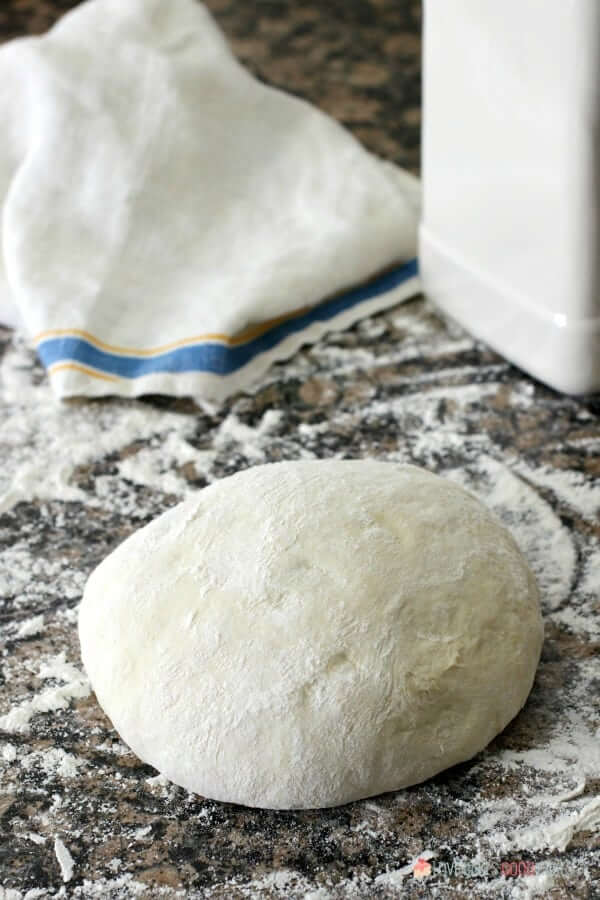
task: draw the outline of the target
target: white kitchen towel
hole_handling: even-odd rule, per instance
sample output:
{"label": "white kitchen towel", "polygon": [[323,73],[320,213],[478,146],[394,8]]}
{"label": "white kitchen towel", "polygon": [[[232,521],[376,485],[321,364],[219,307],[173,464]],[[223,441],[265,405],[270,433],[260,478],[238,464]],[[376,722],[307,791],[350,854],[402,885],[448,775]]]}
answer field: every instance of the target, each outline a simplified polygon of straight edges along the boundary
{"label": "white kitchen towel", "polygon": [[2,205],[0,265],[0,321],[21,327],[34,342],[58,396],[163,393],[220,399],[251,384],[273,360],[285,358],[301,345],[418,292],[415,252],[420,188],[412,176],[368,153],[342,126],[304,101],[258,82],[237,62],[207,10],[195,0],[87,0],[41,37],[19,39],[0,47],[0,201]]}

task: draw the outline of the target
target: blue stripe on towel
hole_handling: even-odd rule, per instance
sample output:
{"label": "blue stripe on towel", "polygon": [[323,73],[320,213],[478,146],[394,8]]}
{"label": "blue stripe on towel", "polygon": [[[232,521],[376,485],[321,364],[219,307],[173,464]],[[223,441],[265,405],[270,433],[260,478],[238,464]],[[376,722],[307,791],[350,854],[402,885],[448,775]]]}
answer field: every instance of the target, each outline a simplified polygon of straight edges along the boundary
{"label": "blue stripe on towel", "polygon": [[133,378],[158,373],[178,373],[196,371],[227,375],[241,368],[258,355],[273,348],[291,334],[302,331],[314,322],[324,322],[357,305],[394,289],[418,273],[418,260],[414,259],[362,286],[317,305],[306,312],[293,316],[257,337],[239,346],[231,346],[214,340],[182,346],[150,357],[129,356],[100,349],[86,339],[73,336],[50,337],[41,341],[37,349],[42,362],[47,368],[58,363],[73,362],[89,366],[99,371],[126,378]]}

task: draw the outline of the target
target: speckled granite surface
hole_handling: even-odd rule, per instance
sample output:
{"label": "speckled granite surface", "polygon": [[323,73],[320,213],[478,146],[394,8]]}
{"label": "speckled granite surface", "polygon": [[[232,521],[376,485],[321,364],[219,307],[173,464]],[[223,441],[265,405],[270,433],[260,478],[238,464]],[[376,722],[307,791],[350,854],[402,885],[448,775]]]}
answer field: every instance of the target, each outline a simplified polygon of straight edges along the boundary
{"label": "speckled granite surface", "polygon": [[[440,317],[427,301],[417,299],[329,338],[270,371],[252,394],[237,396],[219,408],[151,396],[140,401],[54,402],[35,356],[10,332],[0,330],[0,631],[0,881],[8,897],[87,896],[282,897],[586,897],[600,897],[600,624],[600,457],[600,400],[563,398],[528,378]],[[501,516],[529,558],[541,585],[547,637],[534,690],[524,710],[484,753],[420,786],[330,811],[266,812],[213,803],[165,783],[126,749],[99,708],[80,668],[75,612],[87,574],[121,539],[193,490],[240,468],[268,460],[336,456],[402,460],[424,465],[469,487]],[[389,0],[296,4],[279,0],[211,0],[210,5],[243,60],[263,78],[304,95],[346,123],[371,149],[415,170],[418,162],[419,92],[419,4]],[[11,0],[0,7],[1,37],[42,30],[71,3]],[[411,864],[421,854],[432,868],[424,879],[416,879]]]}

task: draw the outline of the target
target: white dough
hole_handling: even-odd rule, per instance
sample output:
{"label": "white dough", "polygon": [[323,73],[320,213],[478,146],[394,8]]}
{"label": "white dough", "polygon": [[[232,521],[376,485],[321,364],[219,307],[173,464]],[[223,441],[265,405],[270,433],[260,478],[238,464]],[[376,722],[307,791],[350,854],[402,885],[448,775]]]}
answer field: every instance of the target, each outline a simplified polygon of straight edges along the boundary
{"label": "white dough", "polygon": [[381,462],[332,460],[288,462],[257,466],[215,483],[126,539],[90,576],[80,611],[79,626],[83,660],[101,706],[134,752],[177,784],[210,798],[266,808],[298,808],[331,806],[417,783],[479,752],[518,713],[531,688],[544,637],[537,590],[532,573],[510,535],[475,498],[451,482],[414,467]]}

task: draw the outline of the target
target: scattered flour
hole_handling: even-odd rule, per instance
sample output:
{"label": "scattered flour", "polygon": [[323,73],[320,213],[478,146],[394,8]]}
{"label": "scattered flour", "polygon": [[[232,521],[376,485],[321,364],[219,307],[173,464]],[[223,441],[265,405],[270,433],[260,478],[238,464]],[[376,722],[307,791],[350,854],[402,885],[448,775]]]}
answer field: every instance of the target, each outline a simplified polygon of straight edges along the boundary
{"label": "scattered flour", "polygon": [[[20,501],[40,500],[84,501],[89,499],[84,491],[71,481],[75,469],[138,440],[149,440],[157,433],[163,433],[188,421],[187,417],[153,409],[143,404],[129,404],[123,401],[113,400],[106,403],[66,403],[58,401],[53,397],[46,380],[38,385],[32,383],[29,370],[30,356],[23,345],[17,344],[5,354],[1,364],[0,381],[0,398],[6,410],[0,443],[4,458],[8,457],[11,466],[4,466],[0,474],[0,511],[7,510]],[[68,444],[63,438],[67,432],[69,436]]]}
{"label": "scattered flour", "polygon": [[116,740],[109,742],[105,741],[96,746],[96,750],[107,752],[109,752],[118,756],[122,756],[131,755],[132,751],[124,744],[121,741]]}
{"label": "scattered flour", "polygon": [[64,882],[69,882],[72,878],[74,867],[74,861],[69,851],[63,842],[59,837],[55,837],[54,844],[54,851],[60,867],[62,877]]}
{"label": "scattered flour", "polygon": [[586,785],[585,779],[577,785],[571,790],[559,795],[554,798],[554,802],[558,804],[570,801],[580,796],[584,793]]}
{"label": "scattered flour", "polygon": [[31,698],[23,701],[0,718],[0,728],[10,733],[27,732],[32,717],[38,713],[53,711],[66,708],[72,698],[82,698],[88,696],[90,692],[89,682],[85,675],[73,665],[66,662],[64,651],[40,666],[38,675],[39,679],[53,679],[64,682],[62,685],[47,688]]}
{"label": "scattered flour", "polygon": [[275,871],[268,872],[253,879],[249,883],[234,878],[226,881],[214,889],[206,889],[206,896],[210,897],[214,893],[217,897],[240,896],[251,898],[264,896],[269,897],[277,896],[284,897],[300,897],[304,898],[308,895],[312,885],[301,873],[283,868]]}
{"label": "scattered flour", "polygon": [[16,640],[37,635],[44,628],[44,615],[43,614],[27,619],[21,623],[15,635]]}
{"label": "scattered flour", "polygon": [[[132,897],[140,896],[148,893],[148,885],[135,879],[129,872],[112,879],[103,878],[92,881],[85,878],[81,885],[75,886],[70,892],[70,896],[86,900],[93,898],[116,900],[128,900]],[[169,895],[174,893],[168,890]]]}
{"label": "scattered flour", "polygon": [[11,763],[15,760],[17,756],[17,752],[15,746],[7,742],[2,748],[2,758],[6,763]]}
{"label": "scattered flour", "polygon": [[600,518],[600,479],[595,480],[578,471],[553,469],[543,466],[534,469],[515,459],[514,466],[515,471],[524,473],[531,482],[541,487],[550,489],[559,500],[586,519],[591,522],[598,522]]}
{"label": "scattered flour", "polygon": [[551,870],[537,872],[537,868],[535,874],[508,880],[504,877],[499,877],[488,882],[483,886],[486,894],[493,897],[503,897],[512,900],[531,900],[535,897],[542,896],[555,886],[555,876]]}
{"label": "scattered flour", "polygon": [[159,774],[145,779],[146,784],[147,784],[152,788],[157,787],[165,789],[169,787],[171,783],[167,777],[163,774]]}
{"label": "scattered flour", "polygon": [[53,775],[68,778],[75,778],[79,773],[79,768],[86,765],[85,760],[79,759],[71,754],[58,747],[53,747],[42,751],[34,751],[22,758],[21,764],[24,769],[40,768],[49,776]]}
{"label": "scattered flour", "polygon": [[512,888],[511,897],[517,900],[524,900],[546,894],[555,884],[555,876],[550,872],[542,872],[526,878],[520,883]]}
{"label": "scattered flour", "polygon": [[509,842],[509,846],[519,849],[540,850],[547,849],[565,851],[575,835],[580,832],[585,831],[595,832],[600,830],[600,796],[585,804],[578,812],[565,814],[548,823],[536,820],[528,827],[517,832]]}
{"label": "scattered flour", "polygon": [[[118,465],[118,477],[139,485],[144,485],[154,489],[158,486],[164,493],[173,494],[179,497],[186,497],[191,491],[186,479],[177,473],[179,469],[189,463],[193,463],[198,476],[204,474],[210,467],[215,457],[215,453],[211,451],[199,451],[192,447],[178,431],[171,431],[162,442],[156,441],[120,461]],[[115,479],[110,477],[100,483],[103,487],[103,493],[110,493]]]}
{"label": "scattered flour", "polygon": [[[495,758],[494,764],[509,772],[518,773],[521,777],[521,789],[515,797],[481,801],[478,822],[478,831],[486,836],[489,846],[496,851],[549,849],[561,852],[566,849],[574,836],[581,831],[596,831],[600,829],[600,796],[592,799],[583,797],[588,779],[597,778],[600,767],[600,728],[591,731],[581,714],[573,711],[565,715],[565,721],[556,724],[554,731],[540,746],[521,751],[502,750]],[[551,777],[552,789],[540,792],[531,787],[542,776]],[[581,809],[564,812],[564,804],[577,800]],[[571,781],[572,787],[568,788],[564,779]],[[566,785],[564,790],[557,789],[561,783]],[[524,828],[519,823],[524,820],[528,823]]]}
{"label": "scattered flour", "polygon": [[44,844],[47,839],[43,836],[33,832],[30,832],[25,836],[34,843],[38,845]]}
{"label": "scattered flour", "polygon": [[[544,745],[521,751],[503,750],[499,760],[504,768],[515,771],[521,770],[524,765],[538,772],[552,773],[558,775],[566,775],[577,783],[584,782],[588,778],[598,777],[600,770],[600,727],[592,731],[574,710],[565,715],[566,722],[557,723],[552,734],[548,736]],[[559,794],[555,799],[563,801],[564,797]]]}
{"label": "scattered flour", "polygon": [[[51,560],[46,559],[28,545],[23,529],[21,538],[15,543],[0,550],[0,596],[11,597],[11,605],[15,614],[24,612],[27,617],[37,618],[52,601],[65,602],[80,598],[86,577],[86,573],[73,568],[71,560],[58,558]],[[65,607],[57,611],[55,620],[66,614]]]}
{"label": "scattered flour", "polygon": [[13,889],[0,887],[0,900],[39,900],[39,898],[44,898],[48,896],[46,889],[36,888],[23,892]]}

